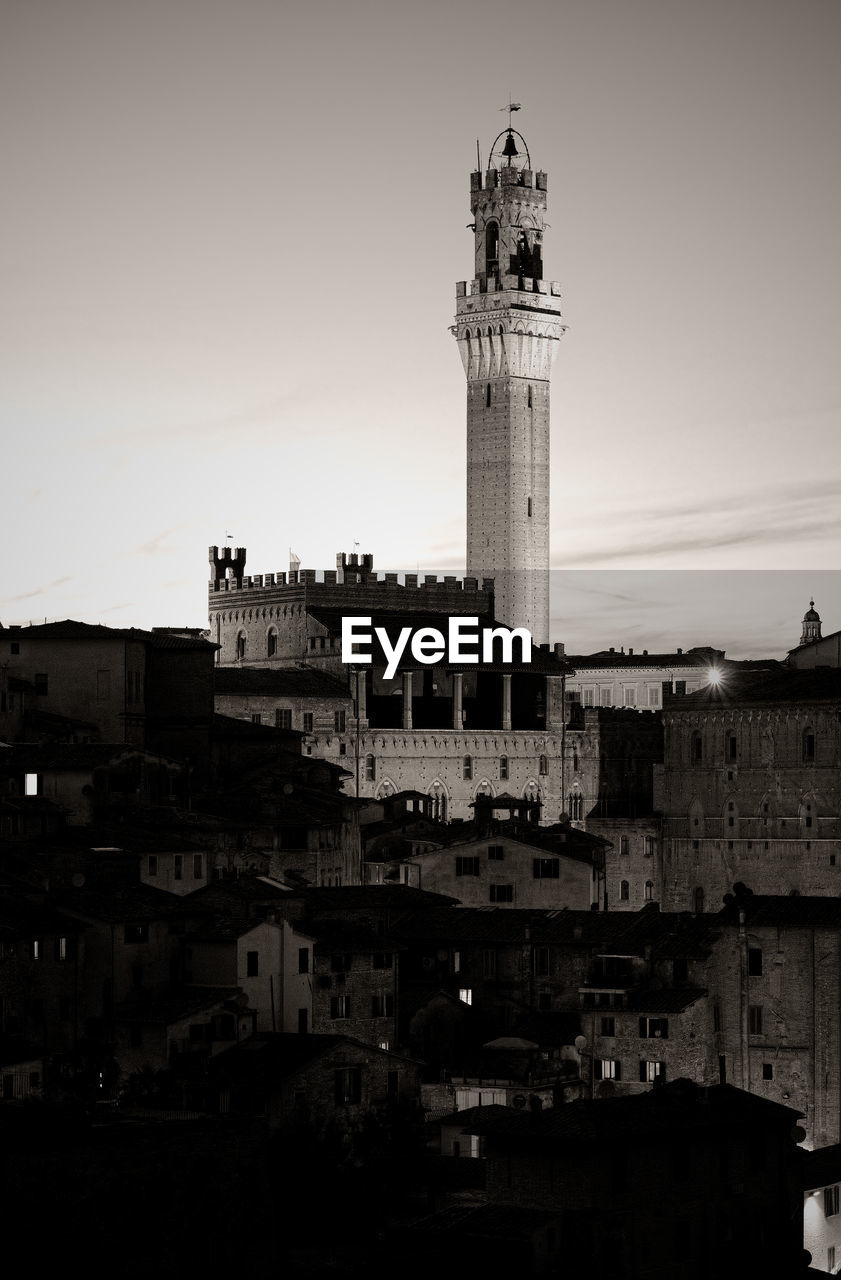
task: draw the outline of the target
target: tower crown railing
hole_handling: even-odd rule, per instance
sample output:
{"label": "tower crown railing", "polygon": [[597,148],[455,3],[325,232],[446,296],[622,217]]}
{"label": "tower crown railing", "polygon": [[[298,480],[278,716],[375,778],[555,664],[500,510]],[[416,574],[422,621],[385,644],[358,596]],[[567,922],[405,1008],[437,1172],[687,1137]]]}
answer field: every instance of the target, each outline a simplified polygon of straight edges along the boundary
{"label": "tower crown railing", "polygon": [[471,191],[497,188],[501,186],[515,186],[526,187],[544,191],[548,190],[548,178],[546,172],[526,169],[518,169],[512,166],[499,169],[489,169],[483,173],[479,170],[471,172]]}
{"label": "tower crown railing", "polygon": [[521,277],[516,274],[504,274],[498,278],[494,276],[484,276],[468,281],[461,281],[456,283],[456,297],[469,297],[487,293],[510,291],[533,293],[561,297],[561,284],[556,281],[537,280],[530,277]]}

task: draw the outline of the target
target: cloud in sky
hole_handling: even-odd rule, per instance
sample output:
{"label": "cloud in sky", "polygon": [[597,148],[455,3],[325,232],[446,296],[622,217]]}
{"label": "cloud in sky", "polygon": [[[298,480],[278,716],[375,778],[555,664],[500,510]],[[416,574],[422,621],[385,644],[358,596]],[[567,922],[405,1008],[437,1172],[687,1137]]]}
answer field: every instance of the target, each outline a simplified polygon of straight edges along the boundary
{"label": "cloud in sky", "polygon": [[709,550],[727,548],[770,547],[783,541],[789,548],[822,537],[837,538],[841,530],[841,480],[834,478],[825,480],[784,482],[761,489],[752,488],[721,493],[707,501],[674,502],[664,495],[653,494],[645,509],[632,508],[617,511],[606,538],[601,530],[577,529],[576,545],[565,554],[554,556],[555,567],[602,565],[639,558],[649,559],[689,552],[693,558]]}

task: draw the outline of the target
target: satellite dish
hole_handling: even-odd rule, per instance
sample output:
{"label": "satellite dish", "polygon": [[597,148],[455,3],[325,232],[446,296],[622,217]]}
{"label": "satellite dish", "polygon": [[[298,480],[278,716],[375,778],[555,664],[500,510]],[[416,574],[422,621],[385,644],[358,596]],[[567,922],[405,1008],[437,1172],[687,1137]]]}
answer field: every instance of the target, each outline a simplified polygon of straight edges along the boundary
{"label": "satellite dish", "polygon": [[579,1053],[583,1051],[586,1046],[587,1042],[586,1038],[581,1034],[574,1039],[574,1046]]}

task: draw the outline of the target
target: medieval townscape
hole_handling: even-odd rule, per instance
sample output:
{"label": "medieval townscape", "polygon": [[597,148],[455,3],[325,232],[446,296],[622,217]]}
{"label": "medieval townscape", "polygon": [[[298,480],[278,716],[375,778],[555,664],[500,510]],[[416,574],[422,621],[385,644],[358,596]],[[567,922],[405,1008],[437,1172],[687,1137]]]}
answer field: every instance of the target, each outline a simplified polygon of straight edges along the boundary
{"label": "medieval townscape", "polygon": [[[338,548],[334,566],[259,565],[229,540],[210,547],[206,627],[119,627],[73,619],[0,625],[0,1143],[8,1240],[24,1240],[36,1275],[77,1254],[93,1274],[172,1277],[265,1265],[281,1276],[470,1275],[682,1280],[834,1274],[841,1266],[841,635],[828,602],[803,598],[786,650],[733,659],[706,634],[669,653],[636,649],[612,634],[597,652],[570,652],[550,619],[550,372],[565,331],[561,285],[545,276],[552,186],[509,106],[507,122],[470,176],[465,200],[475,253],[456,289],[452,331],[466,377],[466,559],[461,575],[379,570],[376,550]],[[530,660],[423,663],[404,650],[397,672],[342,655],[342,621],[353,615],[390,636],[468,616],[481,627],[526,627],[535,642]]]}

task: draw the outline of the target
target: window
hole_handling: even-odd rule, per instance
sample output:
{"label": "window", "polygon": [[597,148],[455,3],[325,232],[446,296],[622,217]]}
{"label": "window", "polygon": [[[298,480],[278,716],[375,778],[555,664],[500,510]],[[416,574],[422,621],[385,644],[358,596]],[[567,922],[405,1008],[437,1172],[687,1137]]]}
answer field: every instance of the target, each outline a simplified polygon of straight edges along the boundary
{"label": "window", "polygon": [[350,1018],[350,1002],[348,996],[335,996],[330,998],[330,1018],[334,1020]]}
{"label": "window", "polygon": [[548,976],[550,972],[550,953],[548,947],[535,947],[533,955],[533,970],[535,975],[543,977]]}
{"label": "window", "polygon": [[763,1081],[769,1081],[773,1080],[773,1063],[762,1063],[762,1077]]}
{"label": "window", "polygon": [[251,721],[253,724],[262,725],[262,713],[251,713]]}
{"label": "window", "polygon": [[761,976],[763,971],[763,961],[762,950],[758,948],[748,948],[748,972],[750,976]]}
{"label": "window", "polygon": [[488,860],[502,861],[504,858],[504,846],[500,845],[490,845],[488,848]]}
{"label": "window", "polygon": [[452,953],[452,973],[458,973],[461,971],[461,952],[455,949]]}
{"label": "window", "polygon": [[696,914],[701,914],[704,910],[704,899],[705,897],[703,887],[697,886],[694,892],[694,910]]}
{"label": "window", "polygon": [[375,969],[391,969],[393,965],[393,956],[391,952],[383,952],[381,953],[374,953],[372,959],[372,967]]}
{"label": "window", "polygon": [[480,872],[480,859],[477,855],[472,857],[456,857],[456,877],[469,876],[479,876]]}
{"label": "window", "polygon": [[538,879],[559,879],[559,858],[534,858],[533,863],[533,878]]}
{"label": "window", "polygon": [[548,760],[546,754],[541,754],[539,757],[539,773],[542,777],[548,774]]}
{"label": "window", "polygon": [[246,958],[246,977],[255,977],[259,976],[259,952],[255,950],[247,951]]}
{"label": "window", "polygon": [[532,508],[532,498],[528,496],[527,501],[527,517],[531,518],[533,513]]}
{"label": "window", "polygon": [[807,763],[813,763],[815,759],[815,734],[811,729],[807,729],[804,733],[803,738],[803,760]]}
{"label": "window", "polygon": [[602,1036],[613,1037],[615,1034],[615,1018],[612,1016],[603,1016],[600,1021],[600,1033]]}
{"label": "window", "polygon": [[676,680],[674,686],[674,691],[676,695],[681,696],[686,694],[686,680]]}
{"label": "window", "polygon": [[513,884],[491,884],[489,887],[489,901],[492,903],[498,903],[513,902]]}
{"label": "window", "polygon": [[839,1215],[839,1184],[824,1188],[824,1212],[827,1217]]}
{"label": "window", "polygon": [[620,888],[619,897],[620,901],[629,901],[630,894],[629,891],[629,880],[622,880],[620,883]]}
{"label": "window", "polygon": [[371,1016],[375,1018],[386,1017],[392,1017],[394,1010],[394,1002],[393,995],[389,993],[377,994],[372,996],[372,1011]]}
{"label": "window", "polygon": [[758,1005],[751,1005],[749,1008],[749,1034],[759,1036],[763,1034],[763,1007]]}
{"label": "window", "polygon": [[157,855],[148,855],[148,874],[150,878],[154,878],[157,876],[158,866],[158,862]]}
{"label": "window", "polygon": [[277,631],[272,627],[267,634],[267,656],[270,657],[275,656],[277,652]]}
{"label": "window", "polygon": [[468,988],[461,988],[459,991],[459,1000],[468,1005],[472,1005],[472,990]]}
{"label": "window", "polygon": [[827,1270],[830,1274],[834,1273],[836,1262],[836,1247],[834,1246],[828,1246],[827,1251]]}
{"label": "window", "polygon": [[44,673],[39,673],[34,675],[35,694],[41,696],[46,696],[48,693],[48,674]]}
{"label": "window", "polygon": [[636,706],[636,686],[623,687],[623,702],[625,707],[632,707]]}
{"label": "window", "polygon": [[348,953],[335,953],[331,955],[331,972],[337,973],[342,972],[350,972],[352,965],[352,956]]}
{"label": "window", "polygon": [[653,901],[653,893],[654,885],[652,880],[646,880],[644,887],[644,901]]}
{"label": "window", "polygon": [[491,949],[484,949],[482,953],[482,957],[483,977],[490,979],[496,978],[497,973],[497,954],[495,950]]}
{"label": "window", "polygon": [[532,386],[528,384],[527,393],[527,406],[529,409],[533,409],[533,393]]}
{"label": "window", "polygon": [[737,760],[737,738],[736,734],[731,732],[726,735],[725,740],[725,759],[732,762]]}
{"label": "window", "polygon": [[313,712],[304,712],[302,718],[303,733],[312,733],[313,729]]}
{"label": "window", "polygon": [[653,857],[655,850],[655,838],[652,836],[644,836],[644,856],[649,857]]}
{"label": "window", "polygon": [[648,686],[648,703],[649,707],[659,707],[661,704],[661,691],[659,687],[655,686]]}
{"label": "window", "polygon": [[31,939],[30,948],[30,958],[34,961],[40,961],[42,957],[41,939],[37,938]]}
{"label": "window", "polygon": [[640,1082],[652,1084],[656,1079],[665,1079],[665,1065],[662,1061],[654,1060],[641,1060],[639,1066],[639,1076]]}
{"label": "window", "polygon": [[500,780],[508,780],[509,776],[509,762],[507,756],[501,756],[499,760],[499,776]]}
{"label": "window", "polygon": [[697,731],[692,734],[691,743],[691,757],[694,764],[701,763],[703,756],[703,742],[701,733]]}
{"label": "window", "polygon": [[489,382],[486,387],[486,407],[491,407],[491,385]]}
{"label": "window", "polygon": [[55,938],[55,947],[54,952],[56,961],[62,962],[67,960],[68,956],[68,938],[65,936],[59,936]]}
{"label": "window", "polygon": [[203,879],[203,858],[202,854],[195,854],[193,857],[193,879]]}
{"label": "window", "polygon": [[639,1034],[641,1038],[668,1038],[669,1031],[667,1018],[655,1018],[643,1016],[639,1020]]}
{"label": "window", "polygon": [[620,856],[627,856],[629,853],[629,837],[626,835],[620,835],[619,840],[619,850]]}
{"label": "window", "polygon": [[298,974],[305,974],[309,972],[309,959],[310,953],[307,947],[298,948]]}
{"label": "window", "polygon": [[183,874],[183,855],[174,855],[174,880],[181,881]]}
{"label": "window", "polygon": [[336,733],[344,733],[346,730],[346,710],[336,710],[334,713],[334,728]]}
{"label": "window", "polygon": [[463,758],[463,780],[472,780],[473,774],[473,764],[471,756],[468,755]]}
{"label": "window", "polygon": [[339,1069],[335,1071],[335,1100],[337,1105],[355,1105],[360,1103],[362,1095],[361,1082],[361,1068],[357,1067]]}
{"label": "window", "polygon": [[236,657],[239,660],[244,659],[246,652],[246,635],[244,631],[240,631],[237,636],[235,649]]}
{"label": "window", "polygon": [[621,1080],[621,1061],[613,1059],[600,1059],[596,1058],[594,1062],[594,1072],[596,1080]]}
{"label": "window", "polygon": [[292,712],[291,708],[276,708],[275,713],[275,726],[280,729],[287,730],[292,730]]}
{"label": "window", "polygon": [[492,275],[496,273],[498,268],[499,242],[499,227],[497,222],[491,220],[487,225],[485,231],[485,269],[487,274]]}
{"label": "window", "polygon": [[25,781],[24,794],[27,796],[37,796],[38,792],[39,776],[35,773],[27,773],[25,776]]}
{"label": "window", "polygon": [[568,802],[568,810],[570,818],[574,821],[580,821],[583,817],[583,798],[580,792],[576,791],[569,794]]}

